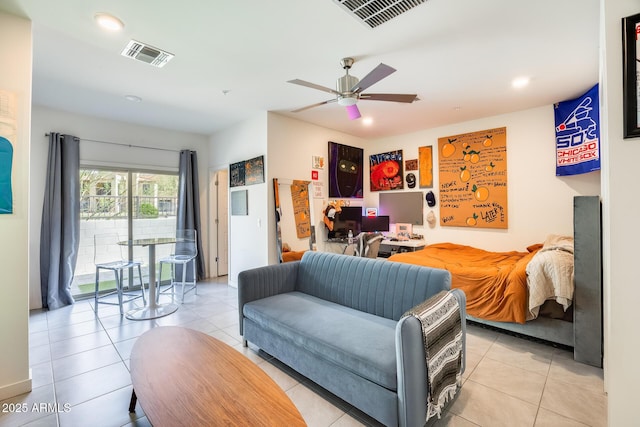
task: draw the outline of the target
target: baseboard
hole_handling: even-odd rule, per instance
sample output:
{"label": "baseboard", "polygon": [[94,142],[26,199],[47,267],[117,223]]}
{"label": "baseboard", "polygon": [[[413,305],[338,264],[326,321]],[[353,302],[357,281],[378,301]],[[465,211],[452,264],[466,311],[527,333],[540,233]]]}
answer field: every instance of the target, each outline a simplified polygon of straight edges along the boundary
{"label": "baseboard", "polygon": [[32,389],[32,380],[31,378],[32,374],[30,368],[29,373],[29,378],[25,380],[11,384],[0,387],[0,401],[13,397],[26,393],[30,392]]}

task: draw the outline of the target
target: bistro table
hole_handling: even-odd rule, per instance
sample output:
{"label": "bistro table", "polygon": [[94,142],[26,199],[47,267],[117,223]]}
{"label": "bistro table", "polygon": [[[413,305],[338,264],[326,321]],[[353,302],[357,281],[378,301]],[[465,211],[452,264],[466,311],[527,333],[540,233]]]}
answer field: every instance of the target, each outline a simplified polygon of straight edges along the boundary
{"label": "bistro table", "polygon": [[119,242],[120,245],[127,246],[148,246],[149,250],[149,296],[147,303],[144,307],[131,310],[126,313],[126,318],[133,320],[144,320],[153,319],[165,316],[175,312],[179,306],[173,303],[158,304],[156,300],[156,286],[155,245],[172,244],[176,242],[176,237],[164,237],[162,238],[148,238],[123,241]]}

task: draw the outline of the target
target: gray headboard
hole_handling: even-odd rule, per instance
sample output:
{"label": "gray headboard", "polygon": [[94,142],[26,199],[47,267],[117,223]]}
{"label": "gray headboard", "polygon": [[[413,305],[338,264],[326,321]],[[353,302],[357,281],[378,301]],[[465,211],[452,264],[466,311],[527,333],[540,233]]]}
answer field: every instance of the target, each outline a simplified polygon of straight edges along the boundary
{"label": "gray headboard", "polygon": [[574,299],[574,360],[594,366],[602,367],[603,346],[602,297],[602,249],[601,226],[601,205],[599,196],[575,196],[574,201],[574,277],[576,292]]}

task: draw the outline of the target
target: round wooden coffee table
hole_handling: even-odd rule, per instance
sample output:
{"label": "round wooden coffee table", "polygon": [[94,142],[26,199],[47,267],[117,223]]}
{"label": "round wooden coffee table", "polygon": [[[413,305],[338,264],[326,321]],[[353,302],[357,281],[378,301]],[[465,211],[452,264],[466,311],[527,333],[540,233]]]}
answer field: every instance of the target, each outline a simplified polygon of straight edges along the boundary
{"label": "round wooden coffee table", "polygon": [[154,427],[171,426],[204,426],[227,425],[268,426],[306,426],[305,422],[296,407],[280,387],[261,369],[241,353],[213,337],[197,331],[180,327],[169,326],[154,328],[139,337],[132,350],[130,360],[131,377],[134,390],[129,411],[134,410],[137,397],[148,419]]}

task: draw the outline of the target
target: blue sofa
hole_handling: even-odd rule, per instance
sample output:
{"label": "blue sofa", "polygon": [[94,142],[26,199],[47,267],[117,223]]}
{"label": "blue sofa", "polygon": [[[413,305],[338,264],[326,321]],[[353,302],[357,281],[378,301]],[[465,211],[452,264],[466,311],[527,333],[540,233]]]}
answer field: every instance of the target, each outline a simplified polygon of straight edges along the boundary
{"label": "blue sofa", "polygon": [[[449,271],[381,260],[309,251],[298,261],[262,267],[241,272],[238,278],[240,329],[245,345],[250,342],[385,425],[423,426],[426,418],[427,382],[423,341],[420,323],[415,317],[400,318],[406,311],[441,291],[450,289],[451,280]],[[461,312],[463,339],[463,371],[465,348],[465,294],[458,290],[451,290],[458,300]]]}

